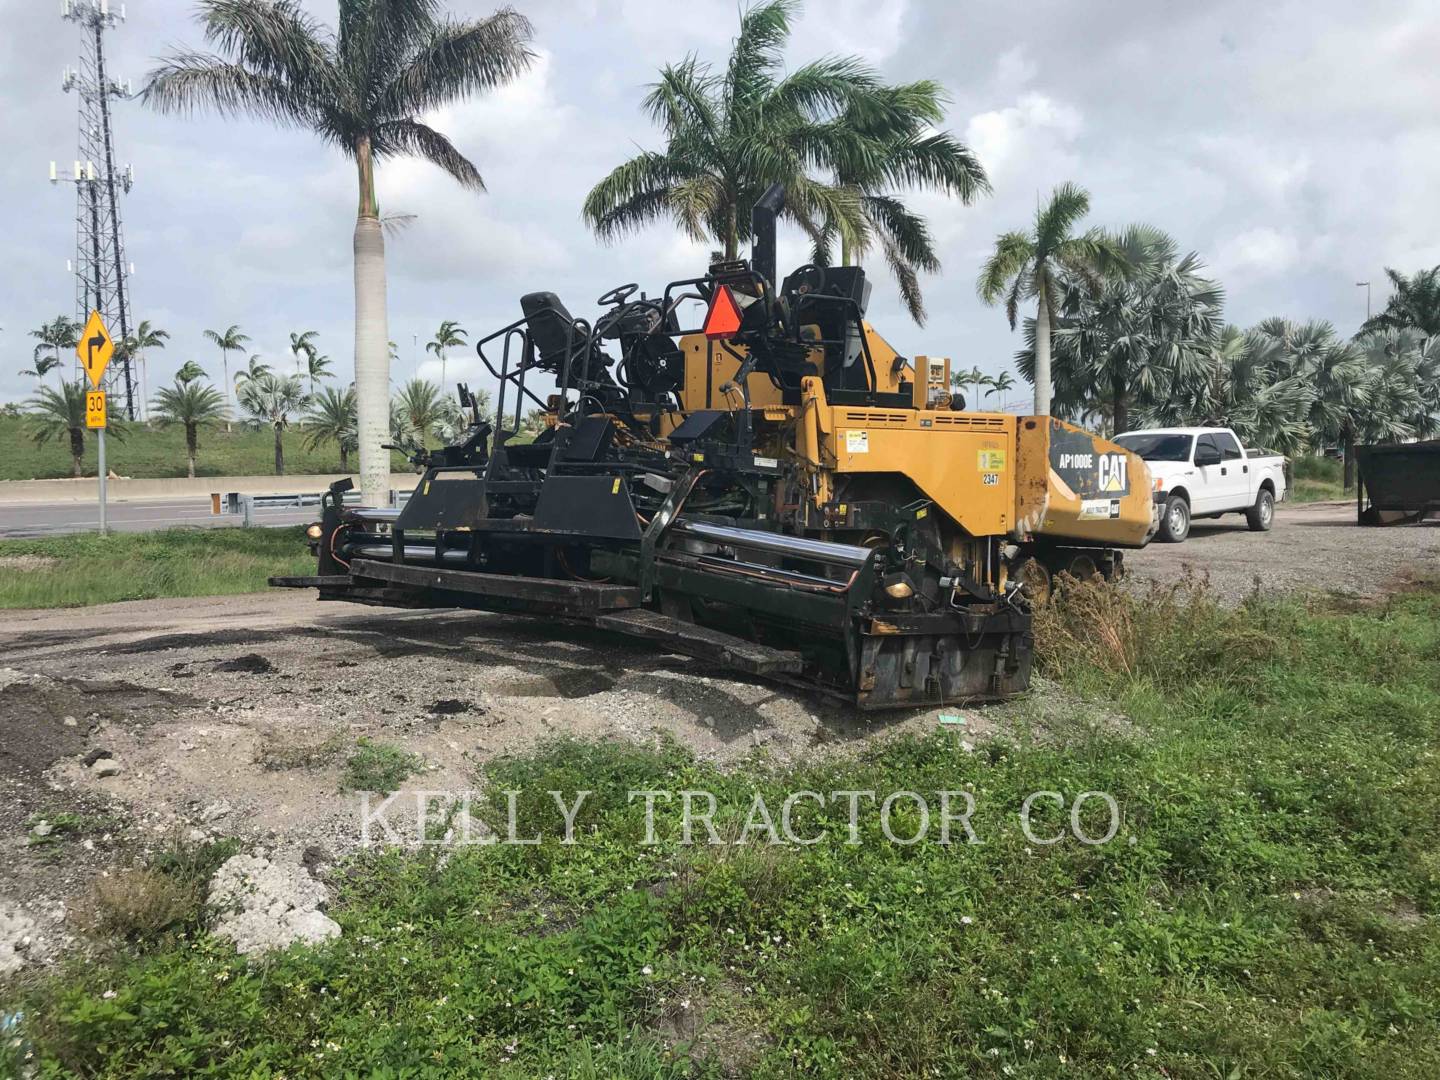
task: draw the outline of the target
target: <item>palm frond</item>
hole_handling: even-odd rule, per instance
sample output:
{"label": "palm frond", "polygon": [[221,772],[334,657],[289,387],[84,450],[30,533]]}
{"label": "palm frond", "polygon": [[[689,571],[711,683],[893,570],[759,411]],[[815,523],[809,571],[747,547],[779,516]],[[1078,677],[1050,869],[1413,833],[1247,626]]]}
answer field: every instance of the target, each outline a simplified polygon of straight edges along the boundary
{"label": "palm frond", "polygon": [[931,188],[958,197],[966,206],[980,195],[991,193],[991,186],[982,165],[972,151],[946,131],[907,135],[887,143],[879,156],[880,172],[886,182],[900,188]]}
{"label": "palm frond", "polygon": [[272,121],[283,126],[316,127],[322,120],[319,102],[303,94],[297,94],[291,84],[274,75],[258,73],[219,57],[195,52],[183,52],[170,57],[152,71],[140,95],[142,102],[163,112],[178,113],[210,109],[223,117],[249,116]]}
{"label": "palm frond", "polygon": [[677,183],[694,178],[698,171],[684,166],[672,156],[653,152],[643,152],[618,166],[589,192],[582,209],[583,220],[604,240],[612,241],[655,220],[668,212],[670,192]]}
{"label": "palm frond", "polygon": [[373,147],[376,158],[405,154],[422,158],[442,169],[463,186],[479,191],[485,191],[484,181],[475,165],[457,149],[447,137],[425,124],[415,120],[403,119],[384,123],[375,128]]}
{"label": "palm frond", "polygon": [[[1014,281],[1022,292],[1028,292],[1031,287],[1031,270],[1036,254],[1036,247],[1029,236],[1021,232],[1011,231],[998,236],[995,248],[984,264],[977,282],[977,296],[986,304],[995,304]],[[1016,321],[1012,315],[1010,321],[1013,330]]]}
{"label": "palm frond", "polygon": [[800,12],[800,0],[770,0],[746,10],[742,15],[740,31],[734,42],[724,81],[723,95],[728,109],[732,114],[759,99],[772,84],[769,73],[779,65],[791,28],[791,19]]}
{"label": "palm frond", "polygon": [[1034,239],[1037,255],[1042,259],[1048,258],[1065,239],[1069,237],[1075,224],[1089,212],[1090,201],[1088,192],[1071,182],[1065,182],[1055,188],[1049,201],[1037,210],[1034,229]]}
{"label": "palm frond", "polygon": [[641,104],[647,114],[673,138],[692,130],[703,133],[705,139],[713,141],[719,137],[720,122],[712,97],[717,83],[707,67],[700,64],[693,55],[676,65],[668,65],[661,70],[659,81],[653,85]]}
{"label": "palm frond", "polygon": [[405,116],[422,113],[507,83],[529,70],[537,55],[530,47],[534,29],[527,18],[507,6],[482,19],[464,22],[447,21],[434,25],[386,88],[381,99],[381,111],[390,116]]}

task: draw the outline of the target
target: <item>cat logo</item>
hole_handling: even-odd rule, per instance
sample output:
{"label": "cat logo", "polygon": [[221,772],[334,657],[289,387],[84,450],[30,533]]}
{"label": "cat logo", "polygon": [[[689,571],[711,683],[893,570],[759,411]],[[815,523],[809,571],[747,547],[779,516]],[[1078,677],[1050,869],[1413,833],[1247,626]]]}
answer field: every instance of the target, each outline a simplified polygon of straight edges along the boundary
{"label": "cat logo", "polygon": [[1126,455],[1117,453],[1100,454],[1098,461],[1099,490],[1103,492],[1128,493],[1128,461]]}

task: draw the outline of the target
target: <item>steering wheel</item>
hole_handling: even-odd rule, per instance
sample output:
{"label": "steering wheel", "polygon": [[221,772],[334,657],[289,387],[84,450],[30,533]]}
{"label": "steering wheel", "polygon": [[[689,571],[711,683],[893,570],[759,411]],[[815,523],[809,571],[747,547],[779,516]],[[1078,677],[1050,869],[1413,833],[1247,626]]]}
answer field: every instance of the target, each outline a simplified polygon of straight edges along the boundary
{"label": "steering wheel", "polygon": [[823,291],[827,279],[825,269],[812,263],[803,265],[794,271],[794,275],[797,279],[796,286],[796,291],[802,294],[817,294]]}
{"label": "steering wheel", "polygon": [[596,304],[602,306],[624,304],[638,289],[638,283],[630,283],[609,290],[597,299]]}

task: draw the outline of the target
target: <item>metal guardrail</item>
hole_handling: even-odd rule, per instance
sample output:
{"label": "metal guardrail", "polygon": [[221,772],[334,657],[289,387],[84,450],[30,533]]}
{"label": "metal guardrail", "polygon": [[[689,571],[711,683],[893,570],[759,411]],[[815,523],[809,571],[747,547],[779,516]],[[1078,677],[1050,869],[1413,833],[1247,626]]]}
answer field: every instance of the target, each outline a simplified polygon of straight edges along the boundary
{"label": "metal guardrail", "polygon": [[[264,511],[303,508],[309,506],[320,506],[321,493],[281,494],[251,494],[231,492],[223,495],[216,493],[212,495],[212,513],[218,515],[241,515],[243,527],[250,527],[264,523],[257,521]],[[388,505],[393,508],[403,507],[409,498],[412,492],[391,490],[389,494]],[[344,493],[343,502],[347,505],[359,505],[361,500],[359,491],[353,491]]]}

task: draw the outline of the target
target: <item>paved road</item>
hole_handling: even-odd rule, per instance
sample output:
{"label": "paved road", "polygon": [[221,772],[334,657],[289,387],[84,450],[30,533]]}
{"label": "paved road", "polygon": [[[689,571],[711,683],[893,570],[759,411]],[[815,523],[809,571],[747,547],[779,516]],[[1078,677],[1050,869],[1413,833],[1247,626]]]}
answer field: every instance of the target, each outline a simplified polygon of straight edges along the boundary
{"label": "paved road", "polygon": [[[210,498],[204,497],[179,499],[138,500],[110,503],[108,507],[108,525],[116,531],[148,531],[178,526],[208,528],[240,525],[240,515],[212,515]],[[29,538],[96,530],[98,526],[98,505],[94,502],[65,501],[46,503],[0,503],[0,537]],[[270,525],[303,524],[318,518],[318,506],[256,511],[256,522]]]}

